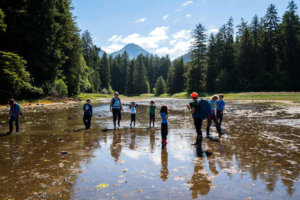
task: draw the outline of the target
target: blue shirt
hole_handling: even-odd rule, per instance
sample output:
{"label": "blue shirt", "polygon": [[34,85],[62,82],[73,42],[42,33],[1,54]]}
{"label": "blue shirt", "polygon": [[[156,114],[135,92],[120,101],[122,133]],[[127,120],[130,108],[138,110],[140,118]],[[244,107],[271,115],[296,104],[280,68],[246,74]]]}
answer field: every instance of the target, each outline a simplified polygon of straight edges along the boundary
{"label": "blue shirt", "polygon": [[214,113],[216,109],[216,100],[214,103],[213,100],[210,100],[209,102],[212,113]]}
{"label": "blue shirt", "polygon": [[11,115],[11,116],[15,117],[19,117],[20,113],[22,116],[21,107],[20,108],[19,104],[12,104],[14,105],[10,105]]}
{"label": "blue shirt", "polygon": [[166,118],[167,114],[165,112],[161,112],[160,114],[162,119],[161,123],[168,123],[168,120]]}
{"label": "blue shirt", "polygon": [[[120,109],[120,98],[117,99],[113,98],[112,97],[111,102],[114,104],[112,104],[112,108],[116,108]],[[113,102],[114,102],[115,103],[113,103]]]}
{"label": "blue shirt", "polygon": [[84,112],[84,115],[90,115],[90,117],[93,113],[93,110],[91,105],[89,104],[85,104],[83,108]]}
{"label": "blue shirt", "polygon": [[219,111],[223,111],[225,104],[226,103],[222,100],[217,100],[216,103],[217,107]]}

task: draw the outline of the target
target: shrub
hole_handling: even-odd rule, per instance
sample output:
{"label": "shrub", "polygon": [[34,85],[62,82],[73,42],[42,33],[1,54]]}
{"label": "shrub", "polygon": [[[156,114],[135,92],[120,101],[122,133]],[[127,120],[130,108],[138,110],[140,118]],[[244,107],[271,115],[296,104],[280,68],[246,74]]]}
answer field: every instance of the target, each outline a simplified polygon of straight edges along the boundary
{"label": "shrub", "polygon": [[44,93],[42,88],[40,88],[33,86],[29,83],[26,83],[22,88],[20,92],[20,94],[18,94],[18,98],[22,99],[26,98],[24,99],[33,98],[40,98],[44,96]]}
{"label": "shrub", "polygon": [[26,61],[21,57],[17,54],[10,52],[6,52],[0,51],[0,90],[3,90],[8,92],[12,94],[18,93],[26,83],[30,81],[30,76],[29,72],[26,71]]}
{"label": "shrub", "polygon": [[68,95],[68,90],[67,86],[63,80],[61,79],[57,80],[55,80],[54,85],[51,92],[51,95],[56,96],[63,97]]}

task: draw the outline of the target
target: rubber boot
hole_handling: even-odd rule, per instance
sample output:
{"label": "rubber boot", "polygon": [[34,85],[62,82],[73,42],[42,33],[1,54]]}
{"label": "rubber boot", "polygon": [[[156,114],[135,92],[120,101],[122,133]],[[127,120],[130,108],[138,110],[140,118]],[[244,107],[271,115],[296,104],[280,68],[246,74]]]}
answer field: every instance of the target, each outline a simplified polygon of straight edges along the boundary
{"label": "rubber boot", "polygon": [[196,140],[197,141],[193,144],[191,145],[198,145],[202,143],[202,135],[197,135]]}

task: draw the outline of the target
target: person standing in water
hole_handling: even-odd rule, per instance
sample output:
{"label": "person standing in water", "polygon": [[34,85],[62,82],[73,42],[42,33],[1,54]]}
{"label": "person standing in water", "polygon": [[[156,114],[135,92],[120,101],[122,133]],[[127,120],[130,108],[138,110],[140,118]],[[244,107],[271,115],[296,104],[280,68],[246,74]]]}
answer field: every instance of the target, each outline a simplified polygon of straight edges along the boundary
{"label": "person standing in water", "polygon": [[83,109],[84,113],[83,118],[83,120],[85,127],[86,130],[90,128],[91,124],[91,120],[93,112],[92,104],[91,106],[90,104],[91,100],[89,99],[87,99],[86,102],[86,104],[84,104]]}
{"label": "person standing in water", "polygon": [[219,122],[218,122],[215,114],[216,106],[216,101],[218,100],[218,96],[216,95],[214,95],[209,102],[211,110],[211,114],[208,118],[206,130],[207,132],[207,138],[211,137],[210,136],[210,132],[209,134],[210,130],[211,122],[213,120],[215,122],[217,131],[219,135],[220,138],[222,134],[221,131]]}
{"label": "person standing in water", "polygon": [[195,92],[194,92],[190,95],[192,98],[192,102],[188,105],[187,106],[188,109],[191,113],[194,120],[194,123],[197,135],[196,140],[196,142],[192,145],[201,145],[202,139],[202,133],[201,129],[202,125],[202,121],[203,121],[201,117],[200,116],[200,108],[199,103],[197,99],[198,99],[198,94]]}
{"label": "person standing in water", "polygon": [[216,116],[219,121],[220,127],[221,129],[221,126],[223,118],[223,114],[225,107],[225,102],[223,101],[224,95],[222,94],[219,95],[219,100],[216,101],[217,109],[217,116]]}
{"label": "person standing in water", "polygon": [[168,127],[168,114],[169,114],[167,105],[163,105],[161,108],[160,113],[162,121],[161,122],[161,131],[162,143],[162,147],[163,149],[165,145],[169,143],[167,143]]}
{"label": "person standing in water", "polygon": [[131,117],[131,121],[130,126],[132,129],[132,121],[134,123],[134,127],[135,127],[136,117],[136,107],[138,106],[135,102],[131,102],[129,107],[130,109]]}
{"label": "person standing in water", "polygon": [[154,127],[155,121],[156,107],[155,102],[152,100],[150,103],[149,112],[150,110],[150,115],[149,128],[151,128],[151,121],[153,123],[153,127]]}
{"label": "person standing in water", "polygon": [[15,120],[16,128],[16,132],[19,132],[19,117],[22,116],[22,113],[20,105],[16,103],[14,99],[13,98],[9,100],[10,109],[9,112],[9,118],[8,116],[9,122],[9,132],[7,132],[7,134],[11,134],[13,130],[13,123]]}
{"label": "person standing in water", "polygon": [[119,93],[115,91],[114,96],[111,100],[110,105],[110,112],[114,113],[113,114],[113,116],[114,130],[116,127],[116,123],[118,117],[118,128],[120,128],[121,115],[122,105],[121,101],[119,97]]}

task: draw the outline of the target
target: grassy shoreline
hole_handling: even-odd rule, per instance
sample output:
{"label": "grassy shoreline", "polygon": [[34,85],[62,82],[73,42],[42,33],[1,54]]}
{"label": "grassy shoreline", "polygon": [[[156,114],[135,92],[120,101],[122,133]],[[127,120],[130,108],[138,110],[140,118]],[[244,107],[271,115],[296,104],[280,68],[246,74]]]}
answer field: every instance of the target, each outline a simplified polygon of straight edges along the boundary
{"label": "grassy shoreline", "polygon": [[[223,93],[225,97],[226,100],[253,100],[274,101],[290,101],[294,103],[300,103],[300,92],[245,92],[241,93]],[[182,93],[178,93],[171,95],[167,94],[163,94],[159,96],[155,96],[154,94],[144,94],[133,96],[120,95],[121,98],[135,99],[156,98],[172,98],[185,99],[190,98],[189,94],[185,92],[180,92]],[[93,94],[83,93],[79,95],[78,94],[77,98],[83,100],[87,99],[88,98],[92,99],[111,98],[112,96],[113,95],[103,94]],[[199,96],[203,98],[209,98],[214,94],[206,93],[200,93]]]}
{"label": "grassy shoreline", "polygon": [[[253,100],[274,101],[289,101],[293,103],[300,103],[300,92],[244,92],[242,93],[224,93],[225,100]],[[77,100],[67,99],[27,99],[17,100],[18,103],[27,105],[34,104],[46,104],[61,103],[65,103],[77,101],[82,101],[89,98],[95,100],[102,100],[107,99],[112,97],[112,94],[89,93],[81,93],[74,98]],[[167,94],[163,94],[159,96],[155,96],[154,94],[145,94],[129,96],[124,95],[120,95],[121,98],[129,100],[136,100],[156,98],[169,98],[186,99],[191,97],[186,92],[177,93],[172,95]],[[200,93],[199,96],[203,98],[209,98],[214,94],[206,93]],[[7,106],[5,103],[1,106]]]}

